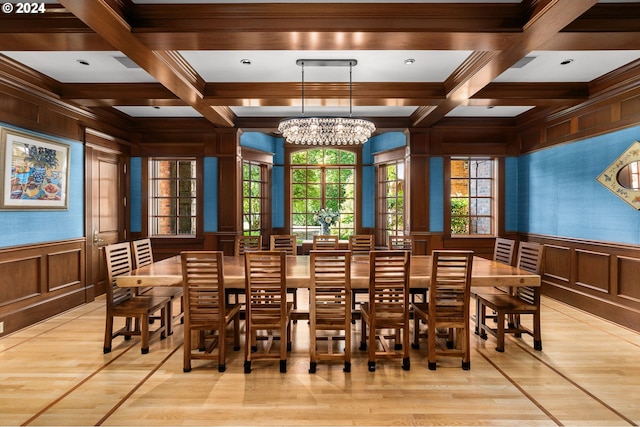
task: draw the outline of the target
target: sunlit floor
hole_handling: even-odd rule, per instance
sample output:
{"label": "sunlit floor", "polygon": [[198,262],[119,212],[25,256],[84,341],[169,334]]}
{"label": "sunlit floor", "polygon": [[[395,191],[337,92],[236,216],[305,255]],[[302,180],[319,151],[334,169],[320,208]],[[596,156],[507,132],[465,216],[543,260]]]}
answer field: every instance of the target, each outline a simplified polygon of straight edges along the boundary
{"label": "sunlit floor", "polygon": [[354,325],[352,373],[343,373],[341,363],[319,363],[316,374],[309,374],[308,323],[300,320],[294,327],[294,340],[286,374],[280,374],[278,362],[255,361],[252,374],[243,374],[243,350],[235,352],[228,346],[227,372],[219,373],[215,364],[197,360],[191,373],[182,373],[182,326],[176,325],[174,334],[165,340],[153,339],[150,354],[141,355],[139,338],[128,341],[116,337],[112,353],[103,355],[104,303],[101,299],[0,339],[0,425],[511,425],[638,425],[640,421],[640,335],[560,303],[543,297],[543,352],[533,351],[531,338],[507,337],[505,353],[496,353],[494,337],[485,341],[472,334],[471,371],[460,370],[460,359],[439,359],[437,371],[427,370],[425,342],[419,350],[411,349],[411,371],[402,371],[399,360],[378,361],[376,373],[368,372],[365,352],[358,351],[360,324]]}

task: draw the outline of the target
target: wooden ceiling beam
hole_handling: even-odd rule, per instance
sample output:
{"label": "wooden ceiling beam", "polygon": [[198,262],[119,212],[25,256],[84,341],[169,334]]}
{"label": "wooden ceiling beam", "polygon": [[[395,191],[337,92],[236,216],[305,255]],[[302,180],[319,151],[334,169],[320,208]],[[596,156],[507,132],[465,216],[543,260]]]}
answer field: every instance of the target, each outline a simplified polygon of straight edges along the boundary
{"label": "wooden ceiling beam", "polygon": [[202,92],[204,83],[186,64],[178,55],[172,52],[162,52],[152,51],[141,43],[131,32],[131,28],[114,5],[108,4],[103,0],[92,2],[84,0],[59,0],[64,7],[80,19],[108,42],[126,55],[173,93],[217,126],[228,127],[234,126],[234,120],[235,116],[228,107],[211,107],[204,102]]}
{"label": "wooden ceiling beam", "polygon": [[522,35],[518,41],[507,48],[491,57],[487,55],[479,57],[471,64],[467,72],[459,73],[460,77],[455,77],[447,86],[453,88],[447,95],[446,101],[442,102],[427,115],[412,117],[413,121],[412,125],[416,127],[428,127],[440,120],[449,112],[459,105],[463,105],[477,93],[488,85],[498,76],[527,54],[548,40],[596,4],[598,0],[584,0],[579,2],[571,1],[555,1],[543,2],[542,7],[536,8],[532,12],[529,21],[524,24]]}

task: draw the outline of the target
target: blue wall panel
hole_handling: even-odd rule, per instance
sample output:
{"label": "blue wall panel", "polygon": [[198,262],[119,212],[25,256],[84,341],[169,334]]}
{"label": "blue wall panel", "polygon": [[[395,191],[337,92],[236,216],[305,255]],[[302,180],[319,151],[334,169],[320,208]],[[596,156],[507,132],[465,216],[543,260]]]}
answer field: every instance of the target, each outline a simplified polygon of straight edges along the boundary
{"label": "blue wall panel", "polygon": [[361,224],[363,228],[371,228],[375,227],[375,166],[363,166],[362,171],[362,205]]}
{"label": "blue wall panel", "polygon": [[130,161],[130,212],[131,232],[141,232],[142,228],[142,198],[141,194],[142,188],[142,159],[139,157],[132,157]]}
{"label": "blue wall panel", "polygon": [[276,166],[274,165],[272,169],[272,178],[273,182],[272,193],[272,226],[275,228],[281,228],[285,226],[284,209],[284,172],[285,174],[284,166]]}
{"label": "blue wall panel", "polygon": [[596,177],[635,140],[640,140],[640,127],[632,128],[572,143],[553,147],[523,156],[518,159],[518,202],[519,210],[518,221],[519,231],[540,234],[634,244],[640,243],[640,213],[625,203],[596,181]]}
{"label": "blue wall panel", "polygon": [[214,232],[218,231],[218,196],[219,192],[218,181],[218,159],[214,157],[204,157],[204,164],[203,192],[205,196],[203,201],[204,215],[204,232]]}
{"label": "blue wall panel", "polygon": [[[7,247],[78,238],[84,237],[84,207],[84,146],[78,142],[59,138],[44,134],[37,133],[3,124],[0,125],[4,127],[15,129],[41,137],[70,145],[68,208],[63,210],[8,210],[0,211],[0,247]],[[4,165],[1,170],[4,174]]]}
{"label": "blue wall panel", "polygon": [[429,166],[430,184],[429,204],[430,210],[429,214],[430,226],[430,232],[444,232],[444,159],[441,157],[431,157]]}
{"label": "blue wall panel", "polygon": [[510,232],[516,232],[518,229],[518,161],[516,157],[507,157],[505,161],[505,231]]}

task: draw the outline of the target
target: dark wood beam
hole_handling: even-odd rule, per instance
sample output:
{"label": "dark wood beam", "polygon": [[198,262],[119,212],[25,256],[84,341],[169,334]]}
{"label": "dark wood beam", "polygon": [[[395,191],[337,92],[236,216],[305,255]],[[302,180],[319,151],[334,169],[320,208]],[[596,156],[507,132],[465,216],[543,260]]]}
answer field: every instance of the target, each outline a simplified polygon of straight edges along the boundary
{"label": "dark wood beam", "polygon": [[114,7],[103,1],[88,2],[84,0],[59,0],[62,5],[104,38],[109,43],[129,57],[168,89],[214,124],[218,126],[229,127],[234,125],[234,114],[226,107],[211,107],[204,102],[202,92],[204,82],[186,64],[175,52],[152,51],[141,43],[131,32],[131,28]]}
{"label": "dark wood beam", "polygon": [[468,100],[494,80],[498,76],[527,54],[548,40],[594,5],[598,0],[585,0],[578,2],[568,0],[560,1],[543,2],[542,7],[534,9],[528,22],[524,23],[522,35],[517,42],[490,58],[487,54],[477,59],[471,67],[471,72],[460,73],[461,78],[456,78],[449,86],[453,88],[447,95],[447,99],[431,111],[426,116],[414,117],[414,127],[429,127],[441,119],[449,112],[459,105],[465,105]]}

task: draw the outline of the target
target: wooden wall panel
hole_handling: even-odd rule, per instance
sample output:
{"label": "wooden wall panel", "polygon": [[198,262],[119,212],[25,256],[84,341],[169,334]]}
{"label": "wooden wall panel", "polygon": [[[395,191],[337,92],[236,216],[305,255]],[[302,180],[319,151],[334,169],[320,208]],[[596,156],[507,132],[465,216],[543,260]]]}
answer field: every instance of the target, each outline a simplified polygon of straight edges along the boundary
{"label": "wooden wall panel", "polygon": [[28,255],[23,257],[17,257],[11,260],[4,261],[0,263],[0,277],[2,277],[2,292],[0,292],[0,306],[7,306],[11,304],[40,294],[42,256],[36,256]]}
{"label": "wooden wall panel", "polygon": [[543,294],[624,326],[640,332],[640,284],[637,279],[640,275],[640,247],[633,245],[627,245],[605,242],[537,235],[521,235],[520,240],[540,243],[545,245],[545,270],[542,277],[542,290]]}
{"label": "wooden wall panel", "polygon": [[640,259],[621,256],[617,258],[618,263],[617,267],[617,296],[628,299],[640,304]]}
{"label": "wooden wall panel", "polygon": [[47,290],[52,291],[79,284],[83,282],[82,251],[79,247],[75,249],[61,252],[51,253],[48,255],[47,266]]}
{"label": "wooden wall panel", "polygon": [[10,333],[75,307],[88,301],[85,277],[85,239],[77,239],[66,241],[54,242],[18,247],[0,249],[0,321],[4,322],[4,334]]}
{"label": "wooden wall panel", "polygon": [[600,291],[605,292],[609,292],[610,280],[609,264],[610,262],[610,254],[576,249],[576,262],[575,260],[577,274],[576,277],[576,284]]}
{"label": "wooden wall panel", "polygon": [[37,104],[27,101],[5,91],[0,91],[0,112],[13,115],[15,114],[19,115],[25,119],[33,122],[37,122],[40,109]]}
{"label": "wooden wall panel", "polygon": [[622,119],[632,118],[640,116],[640,95],[638,95],[621,101],[620,106],[620,115]]}
{"label": "wooden wall panel", "polygon": [[578,117],[578,128],[581,130],[586,130],[599,127],[600,126],[605,125],[611,122],[612,113],[612,109],[610,105],[605,106],[605,107],[589,112]]}
{"label": "wooden wall panel", "polygon": [[566,135],[571,134],[571,123],[570,119],[565,121],[561,122],[548,127],[546,133],[547,139],[552,139],[559,138]]}
{"label": "wooden wall panel", "polygon": [[546,275],[562,282],[569,282],[571,277],[571,268],[570,270],[571,262],[571,252],[570,247],[554,245],[546,245],[544,251],[544,266],[543,270]]}

